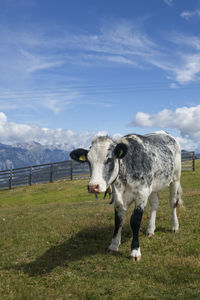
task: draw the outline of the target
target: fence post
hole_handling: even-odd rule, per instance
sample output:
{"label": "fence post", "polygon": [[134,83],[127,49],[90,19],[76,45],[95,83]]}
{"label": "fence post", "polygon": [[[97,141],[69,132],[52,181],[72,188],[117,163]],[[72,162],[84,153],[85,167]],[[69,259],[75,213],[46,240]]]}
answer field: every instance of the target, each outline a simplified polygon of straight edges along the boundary
{"label": "fence post", "polygon": [[10,169],[10,173],[9,184],[9,189],[12,189],[12,169]]}
{"label": "fence post", "polygon": [[195,153],[193,151],[193,157],[192,155],[193,163],[193,171],[195,171]]}
{"label": "fence post", "polygon": [[73,179],[73,161],[71,159],[71,168],[70,172],[71,174],[70,175],[72,181]]}
{"label": "fence post", "polygon": [[53,164],[51,164],[50,171],[50,183],[53,183]]}
{"label": "fence post", "polygon": [[30,169],[29,182],[30,187],[32,184],[32,167],[31,165]]}

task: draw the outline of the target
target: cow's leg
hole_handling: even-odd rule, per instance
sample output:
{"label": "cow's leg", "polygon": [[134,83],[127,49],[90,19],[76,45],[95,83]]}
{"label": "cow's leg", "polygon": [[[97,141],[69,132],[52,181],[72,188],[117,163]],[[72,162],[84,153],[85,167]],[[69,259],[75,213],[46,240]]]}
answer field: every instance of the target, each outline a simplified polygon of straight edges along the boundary
{"label": "cow's leg", "polygon": [[121,234],[124,218],[125,214],[125,210],[121,209],[123,208],[115,207],[115,227],[113,237],[110,245],[108,249],[108,251],[118,251],[118,249],[121,243]]}
{"label": "cow's leg", "polygon": [[146,234],[148,235],[146,236],[150,236],[154,235],[155,228],[156,228],[155,224],[156,220],[156,215],[158,208],[159,201],[158,194],[159,193],[152,193],[150,197],[150,200],[151,210],[149,222]]}
{"label": "cow's leg", "polygon": [[177,216],[177,211],[176,213],[178,201],[178,191],[180,186],[180,182],[179,181],[175,181],[170,184],[170,203],[172,211],[172,232],[176,233],[179,229],[179,222]]}
{"label": "cow's leg", "polygon": [[141,223],[144,210],[145,207],[147,202],[148,196],[141,199],[139,200],[141,201],[136,201],[136,203],[135,208],[131,217],[130,224],[132,229],[133,237],[131,247],[131,258],[135,261],[139,261],[141,258],[141,254],[139,242],[139,231]]}

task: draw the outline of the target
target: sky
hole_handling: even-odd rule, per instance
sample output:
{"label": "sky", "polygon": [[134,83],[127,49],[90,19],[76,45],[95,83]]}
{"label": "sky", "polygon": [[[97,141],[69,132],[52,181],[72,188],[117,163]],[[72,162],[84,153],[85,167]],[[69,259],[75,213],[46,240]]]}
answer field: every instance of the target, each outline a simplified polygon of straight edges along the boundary
{"label": "sky", "polygon": [[133,133],[143,134],[160,130],[165,130],[177,138],[183,149],[200,152],[200,17],[200,0],[174,0],[0,0],[0,143],[11,144],[35,141],[44,144],[67,144],[70,149],[77,147],[88,147],[92,138],[96,135],[110,135],[115,139],[122,135]]}

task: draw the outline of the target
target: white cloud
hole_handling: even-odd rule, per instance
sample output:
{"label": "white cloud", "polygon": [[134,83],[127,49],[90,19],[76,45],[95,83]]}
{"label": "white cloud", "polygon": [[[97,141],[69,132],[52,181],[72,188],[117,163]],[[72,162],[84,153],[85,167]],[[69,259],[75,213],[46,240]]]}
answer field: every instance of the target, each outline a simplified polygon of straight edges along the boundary
{"label": "white cloud", "polygon": [[0,139],[1,143],[9,144],[26,142],[35,141],[45,145],[56,145],[63,144],[66,150],[70,150],[73,148],[82,147],[87,148],[90,144],[92,139],[97,135],[107,135],[107,132],[99,132],[93,131],[89,132],[76,133],[70,130],[59,128],[58,129],[42,128],[36,126],[32,126],[24,124],[20,124],[12,122],[8,122],[6,115],[2,112],[0,112]]}
{"label": "white cloud", "polygon": [[165,109],[161,111],[156,114],[147,114],[142,112],[138,112],[133,120],[130,125],[133,126],[166,129],[178,129],[180,133],[181,137],[180,136],[180,141],[184,146],[187,140],[188,145],[193,145],[191,146],[200,149],[200,105],[193,107],[184,107],[178,108],[174,111],[169,110]]}
{"label": "white cloud", "polygon": [[4,110],[8,110],[27,109],[32,110],[36,107],[41,108],[45,108],[57,114],[65,108],[76,101],[81,99],[83,95],[78,90],[71,88],[65,88],[61,89],[57,88],[49,88],[47,89],[42,89],[18,90],[0,89],[0,93],[1,109]]}
{"label": "white cloud", "polygon": [[197,141],[196,143],[195,141],[188,138],[178,137],[176,137],[176,138],[180,144],[182,149],[189,151],[195,151],[199,152],[200,150],[200,143]]}
{"label": "white cloud", "polygon": [[199,52],[200,48],[200,37],[196,36],[191,35],[191,36],[180,33],[175,33],[177,34],[174,34],[169,37],[169,41],[174,45],[175,45],[177,60],[172,67],[172,64],[169,69],[170,69],[173,74],[174,78],[177,82],[181,84],[185,84],[196,81],[199,81],[200,77],[200,56]]}
{"label": "white cloud", "polygon": [[0,67],[2,71],[0,75],[1,82],[6,82],[12,79],[14,83],[22,79],[37,78],[37,72],[51,69],[60,68],[67,64],[86,64],[95,67],[97,63],[101,61],[103,66],[105,62],[129,65],[133,67],[137,66],[142,66],[146,64],[152,56],[158,57],[159,54],[158,47],[146,34],[140,31],[138,27],[130,22],[121,21],[115,23],[103,26],[96,35],[70,32],[58,27],[50,32],[49,29],[35,26],[31,28],[23,28],[23,31],[19,29],[12,30],[0,27],[0,45],[1,43],[0,54],[1,58]]}
{"label": "white cloud", "polygon": [[[192,35],[188,35],[181,33],[174,33],[169,36],[168,40],[174,44],[179,50],[182,55],[188,51],[190,52],[198,50],[200,50],[200,37],[198,36]],[[182,52],[180,51],[184,49],[184,51]],[[196,53],[198,53],[197,51]]]}
{"label": "white cloud", "polygon": [[[68,47],[79,49],[83,53],[76,62],[80,63],[80,58],[86,62],[92,62],[93,67],[98,62],[108,62],[127,65],[134,68],[146,68],[150,66],[156,67],[166,72],[175,81],[180,84],[184,84],[199,80],[200,70],[200,57],[199,53],[200,45],[200,39],[196,36],[188,36],[184,34],[174,34],[170,33],[168,37],[165,34],[163,42],[166,42],[166,40],[170,43],[168,47],[160,46],[161,42],[158,43],[154,41],[137,27],[137,26],[129,22],[124,22],[122,21],[118,24],[109,24],[109,28],[105,26],[101,30],[99,34],[93,35],[88,34],[84,35],[72,35],[67,33],[64,39],[69,40]],[[168,2],[172,4],[172,0]]]}
{"label": "white cloud", "polygon": [[[1,71],[0,76],[1,84],[8,86],[19,85],[19,81],[23,83],[28,79],[32,83],[36,81],[40,84],[43,82],[52,84],[52,74],[51,70],[54,70],[54,77],[60,71],[64,79],[66,73],[62,70],[67,70],[67,65],[74,64],[81,66],[93,67],[106,66],[110,64],[129,66],[133,68],[144,68],[155,67],[160,69],[166,73],[171,79],[180,84],[184,84],[199,80],[200,70],[200,57],[199,53],[200,45],[200,38],[197,36],[188,36],[180,33],[175,35],[170,32],[167,38],[166,34],[159,38],[159,41],[154,40],[136,25],[132,22],[121,21],[106,24],[95,34],[79,32],[70,32],[62,28],[56,27],[50,33],[48,28],[39,28],[35,25],[30,28],[26,28],[13,30],[0,26],[0,57],[1,55],[0,66]],[[166,0],[165,2],[169,5],[174,1]],[[168,47],[165,42],[169,43]]]}
{"label": "white cloud", "polygon": [[176,89],[180,87],[176,84],[176,83],[172,83],[169,85],[171,89]]}
{"label": "white cloud", "polygon": [[182,57],[183,65],[183,67],[181,67],[174,69],[174,71],[176,78],[177,82],[183,84],[194,81],[199,80],[200,66],[200,56],[199,54],[196,54],[192,55],[186,55]]}
{"label": "white cloud", "polygon": [[196,10],[192,11],[184,11],[179,15],[182,17],[186,19],[187,20],[188,20],[194,17],[200,17],[200,10]]}
{"label": "white cloud", "polygon": [[4,125],[7,121],[7,119],[6,115],[2,112],[0,112],[0,125]]}
{"label": "white cloud", "polygon": [[163,0],[167,5],[172,6],[173,2],[173,0]]}
{"label": "white cloud", "polygon": [[[62,145],[65,149],[70,151],[71,149],[81,147],[88,148],[93,138],[98,135],[107,135],[107,132],[88,131],[80,133],[77,133],[70,130],[60,128],[54,129],[46,128],[42,128],[25,124],[21,124],[8,121],[7,116],[2,112],[0,112],[0,139],[1,143],[9,144],[20,143],[35,141],[45,145]],[[168,110],[166,109],[156,114],[152,115],[141,112],[137,113],[130,126],[135,126],[152,128],[167,129],[171,128],[179,130],[181,135],[177,137],[183,149],[200,151],[200,105],[195,107],[185,107],[179,108],[174,111]],[[120,133],[113,134],[114,139],[121,137]]]}
{"label": "white cloud", "polygon": [[22,60],[24,57],[24,64],[25,62],[24,68],[26,68],[26,71],[29,73],[35,72],[39,70],[43,70],[51,68],[54,68],[63,65],[64,62],[62,61],[54,61],[48,57],[43,57],[45,56],[33,54],[23,49],[19,49],[19,53],[21,54]]}

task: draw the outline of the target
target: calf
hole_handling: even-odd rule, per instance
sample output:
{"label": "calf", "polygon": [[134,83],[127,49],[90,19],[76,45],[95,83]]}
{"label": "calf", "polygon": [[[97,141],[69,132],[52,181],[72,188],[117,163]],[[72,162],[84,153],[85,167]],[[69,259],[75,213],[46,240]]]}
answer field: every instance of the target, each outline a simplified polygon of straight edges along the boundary
{"label": "calf", "polygon": [[91,174],[90,180],[88,186],[88,191],[95,194],[107,191],[108,187],[112,185],[113,191],[113,199],[115,211],[115,225],[113,237],[110,245],[108,251],[117,251],[121,242],[121,232],[125,214],[130,205],[135,201],[135,207],[131,217],[130,224],[132,229],[133,237],[131,245],[131,257],[135,262],[141,259],[141,253],[138,236],[144,209],[147,203],[148,198],[150,198],[151,211],[150,218],[147,230],[147,235],[153,235],[155,230],[156,213],[158,208],[158,192],[168,185],[170,189],[170,201],[172,212],[172,232],[177,232],[179,228],[179,224],[176,211],[177,205],[182,203],[180,179],[181,173],[181,150],[179,145],[176,140],[165,132],[159,132],[145,135],[127,135],[115,141],[108,137],[98,137],[94,139],[89,150],[81,149],[76,149],[70,153],[71,158],[80,162],[88,162],[90,168]]}

